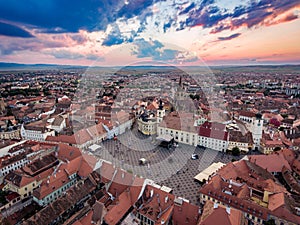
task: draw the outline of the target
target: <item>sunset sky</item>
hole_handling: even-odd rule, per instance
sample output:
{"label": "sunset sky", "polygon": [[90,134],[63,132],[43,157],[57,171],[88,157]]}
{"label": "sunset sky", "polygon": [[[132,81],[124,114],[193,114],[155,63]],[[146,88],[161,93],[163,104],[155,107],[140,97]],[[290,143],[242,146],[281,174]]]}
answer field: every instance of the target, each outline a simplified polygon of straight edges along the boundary
{"label": "sunset sky", "polygon": [[12,0],[6,1],[0,0],[0,62],[63,64],[74,65],[99,65],[103,66],[126,65],[141,61],[147,61],[151,60],[176,65],[200,65],[204,62],[209,65],[288,64],[300,64],[300,0],[231,0],[197,0],[191,1],[167,0],[163,1],[147,0],[72,0]]}

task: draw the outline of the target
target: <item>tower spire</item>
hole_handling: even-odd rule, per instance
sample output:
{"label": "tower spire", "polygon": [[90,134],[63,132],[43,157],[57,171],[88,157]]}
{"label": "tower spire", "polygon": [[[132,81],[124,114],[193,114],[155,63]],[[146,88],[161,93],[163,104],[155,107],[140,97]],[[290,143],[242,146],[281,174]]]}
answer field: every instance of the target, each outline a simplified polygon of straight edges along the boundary
{"label": "tower spire", "polygon": [[159,103],[159,110],[162,110],[163,108],[162,100],[160,98]]}

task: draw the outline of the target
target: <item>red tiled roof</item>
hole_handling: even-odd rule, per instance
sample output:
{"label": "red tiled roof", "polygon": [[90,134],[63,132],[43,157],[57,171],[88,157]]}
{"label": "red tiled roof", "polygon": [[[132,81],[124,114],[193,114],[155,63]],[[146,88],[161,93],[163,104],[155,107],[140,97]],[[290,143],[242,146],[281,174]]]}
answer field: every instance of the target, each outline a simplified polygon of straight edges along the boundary
{"label": "red tiled roof", "polygon": [[101,167],[100,170],[101,177],[103,182],[106,183],[112,180],[114,172],[115,172],[115,168],[114,167],[111,163],[103,162]]}
{"label": "red tiled roof", "polygon": [[246,111],[240,111],[239,114],[239,116],[242,116],[252,118],[256,116],[254,112]]}
{"label": "red tiled roof", "polygon": [[293,171],[297,173],[299,176],[300,174],[300,157],[296,158],[298,159],[295,159],[292,165],[292,167]]}
{"label": "red tiled roof", "polygon": [[33,192],[33,195],[38,199],[42,199],[51,193],[58,189],[64,185],[69,182],[69,174],[62,168],[63,169],[59,170],[54,174],[49,177],[49,178],[42,182],[41,186]]}
{"label": "red tiled roof", "polygon": [[117,196],[121,194],[126,188],[130,187],[134,179],[134,178],[133,174],[127,172],[121,169],[117,169],[117,173],[116,173],[108,190],[108,192],[115,196]]}
{"label": "red tiled roof", "polygon": [[[200,189],[200,193],[204,194],[213,198],[219,201],[229,205],[232,207],[237,208],[245,212],[247,212],[247,210],[251,210],[251,213],[259,218],[266,220],[267,219],[268,211],[267,209],[261,206],[260,206],[253,202],[248,200],[251,197],[245,198],[246,197],[241,198],[236,195],[231,195],[224,193],[222,189],[223,185],[218,187],[217,188],[214,184],[217,178],[218,179],[218,176],[214,176],[209,183],[205,185]],[[224,181],[220,180],[219,181],[221,183]],[[234,186],[233,184],[232,187]]]}
{"label": "red tiled roof", "polygon": [[62,160],[69,160],[69,161],[78,157],[82,155],[82,154],[79,148],[78,148],[61,143],[60,143],[57,157]]}
{"label": "red tiled roof", "polygon": [[281,149],[281,150],[277,152],[281,154],[282,154],[287,161],[288,161],[291,166],[296,157],[296,153],[293,150],[285,148],[286,149]]}
{"label": "red tiled roof", "polygon": [[76,144],[75,136],[74,135],[68,136],[70,135],[60,135],[58,136],[47,136],[46,141],[53,142],[58,142],[70,144]]}
{"label": "red tiled roof", "polygon": [[135,178],[133,184],[126,190],[117,198],[116,203],[105,216],[104,218],[107,224],[113,225],[117,224],[126,213],[127,213],[131,206],[135,204],[137,200],[143,185],[144,179],[136,177]]}
{"label": "red tiled roof", "polygon": [[93,126],[92,126],[88,128],[87,127],[87,132],[89,133],[92,138],[94,138],[101,135],[105,134],[106,132],[101,123],[98,124]]}
{"label": "red tiled roof", "polygon": [[10,202],[11,201],[14,199],[18,198],[19,197],[21,196],[19,194],[15,192],[12,192],[5,196],[5,198],[8,199],[6,200]]}
{"label": "red tiled roof", "polygon": [[207,122],[206,120],[206,122],[202,124],[199,128],[199,136],[201,136],[216,139],[226,141],[228,138],[228,133],[225,129],[225,125],[220,123],[212,122]]}
{"label": "red tiled roof", "polygon": [[277,217],[285,220],[286,221],[291,222],[295,224],[300,224],[300,217],[292,213],[291,212],[289,209],[291,207],[289,203],[286,200],[287,197],[281,193],[277,193],[279,194],[274,194],[270,196],[269,197],[269,204],[270,214]]}
{"label": "red tiled roof", "polygon": [[282,154],[275,152],[275,153],[268,155],[252,155],[248,157],[250,162],[251,162],[265,169],[269,172],[281,172],[281,171],[283,167],[284,166],[290,170],[291,170],[291,168],[288,162],[284,157]]}
{"label": "red tiled roof", "polygon": [[199,217],[199,207],[186,202],[187,201],[182,201],[182,205],[176,204],[174,204],[173,214],[172,218],[173,222],[173,224],[183,224],[196,225],[198,221]]}
{"label": "red tiled roof", "polygon": [[214,204],[214,203],[210,201],[207,201],[204,207],[202,216],[199,225],[215,225],[219,224],[226,225],[240,225],[243,216],[241,211],[233,208],[230,208],[230,212],[227,212],[225,207],[221,205],[217,205],[215,209]]}
{"label": "red tiled roof", "polygon": [[190,132],[197,133],[197,127],[194,127],[193,113],[185,113],[175,112],[171,112],[171,113],[164,117],[162,121],[159,125],[161,127],[163,127],[171,129],[185,131]]}
{"label": "red tiled roof", "polygon": [[167,224],[169,220],[174,206],[174,195],[165,192],[161,190],[151,186],[147,185],[144,191],[143,196],[143,203],[142,208],[139,208],[138,211],[141,214],[154,221],[155,224],[159,224],[163,221]]}
{"label": "red tiled roof", "polygon": [[97,161],[95,157],[90,155],[83,154],[81,164],[79,168],[78,175],[81,177],[87,177],[91,172],[92,174],[95,165]]}
{"label": "red tiled roof", "polygon": [[268,208],[272,211],[273,211],[279,207],[285,204],[284,195],[284,193],[275,193],[277,194],[273,194],[269,196]]}
{"label": "red tiled roof", "polygon": [[78,131],[74,134],[75,139],[77,144],[81,144],[80,145],[92,140],[92,138],[90,134],[88,133],[86,129],[82,129]]}

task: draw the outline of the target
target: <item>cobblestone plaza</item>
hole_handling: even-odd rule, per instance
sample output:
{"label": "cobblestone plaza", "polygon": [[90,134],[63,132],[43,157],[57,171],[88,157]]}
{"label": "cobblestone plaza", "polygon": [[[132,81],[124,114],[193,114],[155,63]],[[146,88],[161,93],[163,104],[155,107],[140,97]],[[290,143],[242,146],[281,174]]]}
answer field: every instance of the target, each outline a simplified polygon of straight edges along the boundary
{"label": "cobblestone plaza", "polygon": [[[119,136],[117,140],[107,140],[102,143],[101,146],[94,154],[102,159],[112,162],[117,167],[122,168],[139,176],[153,180],[157,183],[172,188],[175,195],[181,196],[189,200],[194,204],[198,204],[198,191],[201,185],[196,181],[195,181],[193,177],[215,162],[219,162],[228,163],[234,158],[237,160],[241,157],[236,157],[230,156],[214,150],[201,148],[188,145],[180,144],[178,147],[169,149],[160,146],[153,136],[146,136],[138,132],[137,129],[133,129]],[[193,153],[198,154],[199,159],[194,160],[190,159]],[[139,159],[145,158],[147,162],[143,165],[139,165]]]}

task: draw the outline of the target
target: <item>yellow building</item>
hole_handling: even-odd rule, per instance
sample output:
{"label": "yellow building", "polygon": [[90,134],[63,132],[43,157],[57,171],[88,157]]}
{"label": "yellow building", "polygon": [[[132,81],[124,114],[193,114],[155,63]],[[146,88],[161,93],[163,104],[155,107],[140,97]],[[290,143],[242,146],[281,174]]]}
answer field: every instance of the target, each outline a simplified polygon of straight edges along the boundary
{"label": "yellow building", "polygon": [[35,177],[25,176],[27,175],[22,175],[17,172],[11,172],[6,176],[5,181],[7,183],[3,189],[9,191],[15,192],[19,194],[21,198],[22,199],[27,198],[25,197],[31,196],[32,193],[34,188],[36,188],[39,184],[40,182],[37,181]]}

